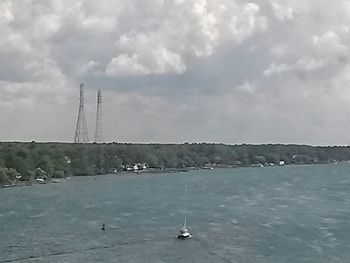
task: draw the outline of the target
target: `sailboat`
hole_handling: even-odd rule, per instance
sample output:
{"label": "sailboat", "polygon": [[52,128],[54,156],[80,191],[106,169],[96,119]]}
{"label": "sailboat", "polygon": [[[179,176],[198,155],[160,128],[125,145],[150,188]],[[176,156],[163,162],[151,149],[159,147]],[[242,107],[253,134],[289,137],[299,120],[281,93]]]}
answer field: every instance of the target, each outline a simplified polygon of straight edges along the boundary
{"label": "sailboat", "polygon": [[185,191],[185,216],[184,223],[182,227],[178,232],[177,238],[183,239],[190,238],[191,236],[191,234],[188,228],[187,227],[187,217],[186,219],[187,213],[187,186],[186,184]]}

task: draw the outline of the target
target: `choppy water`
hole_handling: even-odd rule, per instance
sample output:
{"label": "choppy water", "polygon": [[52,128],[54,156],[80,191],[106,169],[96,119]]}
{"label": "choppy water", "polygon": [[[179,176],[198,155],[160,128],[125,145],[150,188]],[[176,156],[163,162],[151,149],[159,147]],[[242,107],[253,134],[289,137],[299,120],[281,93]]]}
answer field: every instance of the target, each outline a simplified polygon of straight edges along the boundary
{"label": "choppy water", "polygon": [[[350,262],[350,165],[320,165],[199,171],[175,174],[132,176],[110,176],[74,178],[64,183],[5,189],[0,189],[0,263],[9,262],[29,263],[38,262],[66,262],[70,263],[93,262],[245,262],[270,263],[293,262],[310,262],[325,263]],[[178,229],[183,222],[184,204],[184,188],[187,183],[188,189],[188,223],[194,236],[188,240],[179,240],[175,238]],[[106,231],[100,231],[101,223],[106,223]]]}

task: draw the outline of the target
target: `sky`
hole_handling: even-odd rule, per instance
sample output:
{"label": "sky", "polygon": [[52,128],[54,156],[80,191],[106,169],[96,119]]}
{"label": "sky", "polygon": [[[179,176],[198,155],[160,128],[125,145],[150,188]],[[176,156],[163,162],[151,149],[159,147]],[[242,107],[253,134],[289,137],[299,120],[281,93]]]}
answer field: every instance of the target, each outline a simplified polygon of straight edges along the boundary
{"label": "sky", "polygon": [[200,142],[234,144],[289,143],[319,145],[348,145],[350,141],[350,49],[350,0],[259,0],[254,1],[232,0],[48,0],[0,0],[0,141],[45,141],[73,142],[79,106],[79,83],[85,84],[85,112],[90,140],[94,141],[97,90],[101,88],[103,99],[102,110],[103,136],[105,142],[175,143]]}

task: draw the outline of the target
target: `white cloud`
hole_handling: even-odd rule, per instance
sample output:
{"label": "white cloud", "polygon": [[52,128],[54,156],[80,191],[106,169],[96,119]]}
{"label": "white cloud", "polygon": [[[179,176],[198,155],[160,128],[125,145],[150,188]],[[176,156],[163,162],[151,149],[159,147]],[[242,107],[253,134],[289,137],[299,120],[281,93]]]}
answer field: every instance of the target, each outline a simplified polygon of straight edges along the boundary
{"label": "white cloud", "polygon": [[107,76],[116,76],[139,75],[162,74],[168,74],[170,73],[179,74],[184,72],[186,68],[183,62],[181,57],[177,54],[160,47],[150,50],[148,54],[143,54],[143,58],[136,54],[129,56],[126,54],[122,54],[115,58],[113,58],[107,66],[106,71]]}
{"label": "white cloud", "polygon": [[30,42],[20,34],[18,33],[13,32],[5,36],[0,39],[0,45],[1,49],[0,51],[10,52],[14,52],[27,53],[32,51],[33,49]]}
{"label": "white cloud", "polygon": [[273,46],[270,50],[271,55],[275,57],[283,57],[291,51],[287,48],[289,48],[287,44],[281,44]]}
{"label": "white cloud", "polygon": [[280,63],[282,64],[271,63],[268,68],[263,71],[263,75],[266,77],[270,77],[274,75],[278,75],[292,71],[296,71],[305,72],[314,71],[320,69],[325,66],[326,62],[323,60],[317,60],[305,57],[300,59],[299,59],[294,63],[296,64],[292,64]]}
{"label": "white cloud", "polygon": [[[350,21],[348,0],[333,4],[325,0],[314,1],[282,0],[247,1],[243,0],[151,0],[135,1],[110,0],[100,1],[86,0],[16,1],[2,0],[0,5],[0,93],[1,122],[13,122],[15,128],[2,131],[2,139],[54,139],[71,140],[74,128],[79,82],[86,82],[86,104],[89,118],[93,120],[95,107],[95,87],[105,89],[108,94],[105,103],[104,119],[108,119],[105,138],[113,140],[120,138],[127,141],[138,140],[142,141],[191,140],[217,140],[230,143],[243,142],[322,142],[322,136],[314,140],[311,132],[321,127],[327,136],[332,132],[323,116],[335,115],[347,107],[350,97],[347,87],[349,68]],[[129,123],[125,123],[122,129],[113,120],[125,117],[148,129],[139,135],[136,128],[131,137]],[[291,134],[289,123],[303,125],[309,133]],[[350,128],[336,116],[332,127]],[[50,123],[50,127],[64,127],[61,134],[44,124],[52,118],[58,123]],[[29,132],[22,133],[21,123],[32,127]],[[158,123],[167,123],[160,132]],[[338,140],[345,143],[348,137],[342,136]],[[258,116],[262,121],[248,122]],[[221,128],[213,131],[213,125]],[[122,106],[114,106],[120,102]]]}
{"label": "white cloud", "polygon": [[[229,25],[231,33],[235,41],[240,42],[251,36],[254,32],[262,30],[263,32],[267,27],[267,22],[265,17],[260,14],[260,6],[255,3],[250,2],[241,6],[236,6],[234,14],[230,19]],[[233,10],[227,10],[229,12]]]}
{"label": "white cloud", "polygon": [[310,11],[311,1],[286,0],[274,0],[272,1],[271,2],[271,6],[274,14],[277,19],[283,22],[295,20],[297,16],[305,15],[309,13]]}
{"label": "white cloud", "polygon": [[61,24],[61,18],[59,15],[55,14],[46,14],[48,15],[44,15],[37,19],[33,28],[33,35],[31,35],[37,39],[41,40],[45,38],[48,38],[54,34],[57,33],[60,28]]}
{"label": "white cloud", "polygon": [[91,60],[89,61],[83,62],[80,67],[77,67],[77,72],[75,73],[79,76],[84,76],[89,74],[93,74],[98,75],[102,73],[99,70],[100,64],[102,64],[98,61]]}
{"label": "white cloud", "polygon": [[154,57],[156,64],[155,62],[155,67],[153,71],[152,72],[160,74],[165,73],[174,72],[178,74],[184,72],[186,68],[186,67],[183,62],[181,56],[173,52],[169,51],[164,48],[160,47],[151,52],[153,57]]}
{"label": "white cloud", "polygon": [[95,30],[99,32],[107,32],[105,33],[112,32],[116,27],[116,19],[112,17],[107,17],[89,16],[91,17],[83,18],[82,19],[82,26],[87,30]]}
{"label": "white cloud", "polygon": [[303,59],[299,59],[296,63],[296,69],[303,71],[313,71],[322,68],[325,64],[324,60],[318,60],[307,58],[301,58]]}
{"label": "white cloud", "polygon": [[320,36],[314,35],[312,36],[312,40],[315,47],[320,54],[324,56],[325,55],[334,55],[334,54],[338,55],[347,54],[348,50],[346,46],[342,44],[340,38],[338,34],[332,31],[328,31]]}
{"label": "white cloud", "polygon": [[6,23],[9,23],[13,21],[14,19],[12,12],[12,5],[11,1],[7,0],[2,0],[4,1],[0,2],[0,21],[2,21]]}
{"label": "white cloud", "polygon": [[134,75],[147,75],[151,73],[152,72],[140,63],[138,55],[134,54],[134,55],[130,57],[126,54],[122,54],[117,57],[118,58],[113,58],[109,64],[107,66],[106,70],[106,74],[109,76],[115,76]]}
{"label": "white cloud", "polygon": [[[266,20],[260,13],[260,7],[254,3],[238,4],[236,3],[216,5],[212,2],[203,0],[193,0],[189,1],[180,1],[168,2],[164,11],[166,15],[156,13],[152,19],[151,28],[146,22],[140,26],[134,26],[127,31],[122,33],[116,42],[116,54],[128,54],[129,60],[133,63],[127,63],[128,66],[132,65],[136,75],[145,74],[164,74],[173,73],[177,74],[182,73],[189,68],[188,63],[195,57],[199,58],[211,57],[220,44],[227,40],[233,40],[239,43],[252,36],[255,32],[266,29]],[[122,63],[117,63],[116,55],[112,64],[120,69],[116,70],[111,70],[111,62],[107,67],[108,76],[118,75],[118,71],[122,72],[121,75],[129,74],[133,74],[133,70],[121,70]],[[228,26],[227,19],[231,21]]]}
{"label": "white cloud", "polygon": [[274,75],[278,75],[285,72],[291,71],[294,67],[291,65],[290,65],[283,63],[281,64],[271,63],[268,68],[263,71],[263,75],[266,77],[270,77]]}
{"label": "white cloud", "polygon": [[256,89],[256,85],[254,83],[250,83],[246,81],[241,85],[240,86],[239,85],[237,89],[243,92],[247,93],[252,94],[254,93]]}
{"label": "white cloud", "polygon": [[273,2],[272,5],[273,10],[275,15],[278,19],[283,21],[288,20],[293,20],[295,15],[293,8],[290,6],[286,6],[279,4],[281,3]]}

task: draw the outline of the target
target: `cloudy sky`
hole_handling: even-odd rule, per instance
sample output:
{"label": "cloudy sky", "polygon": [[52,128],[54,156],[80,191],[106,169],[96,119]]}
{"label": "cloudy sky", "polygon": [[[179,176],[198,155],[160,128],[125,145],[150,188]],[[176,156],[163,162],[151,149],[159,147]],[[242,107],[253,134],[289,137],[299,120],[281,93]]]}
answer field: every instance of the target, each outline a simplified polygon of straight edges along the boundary
{"label": "cloudy sky", "polygon": [[259,0],[253,1],[233,0],[43,0],[0,0],[0,141],[73,141],[79,102],[79,82],[85,82],[85,111],[91,141],[95,132],[96,92],[100,87],[103,93],[103,131],[105,141],[130,142],[177,142],[268,143],[298,143],[318,145],[350,144],[350,0]]}

